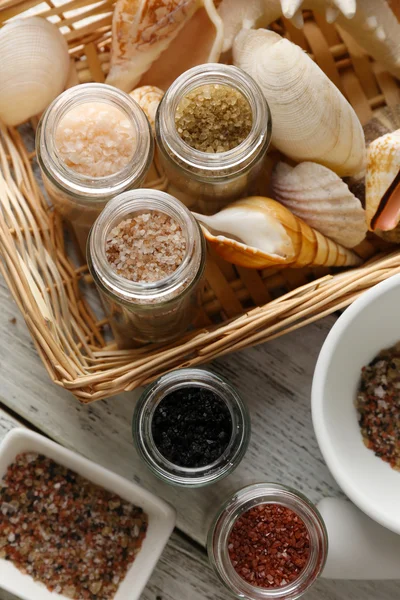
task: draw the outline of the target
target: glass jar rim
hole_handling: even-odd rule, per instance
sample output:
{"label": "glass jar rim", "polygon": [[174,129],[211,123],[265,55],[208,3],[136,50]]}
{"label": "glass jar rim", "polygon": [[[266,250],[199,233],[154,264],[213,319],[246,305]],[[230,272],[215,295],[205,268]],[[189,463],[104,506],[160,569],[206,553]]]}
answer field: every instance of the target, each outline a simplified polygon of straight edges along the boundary
{"label": "glass jar rim", "polygon": [[[240,489],[225,501],[215,516],[208,533],[207,546],[209,558],[221,581],[239,598],[246,598],[250,600],[295,600],[303,595],[315,581],[322,571],[325,565],[328,549],[328,536],[325,524],[318,510],[305,495],[290,487],[277,483],[255,483]],[[281,505],[292,510],[302,519],[307,528],[310,539],[310,554],[307,564],[294,581],[286,585],[275,588],[265,588],[253,586],[241,577],[234,569],[228,551],[228,540],[234,524],[240,516],[252,507],[268,503]]]}
{"label": "glass jar rim", "polygon": [[[96,274],[98,283],[107,291],[128,302],[132,300],[151,300],[155,298],[161,301],[164,296],[168,296],[174,292],[191,276],[193,281],[198,275],[199,269],[204,269],[205,242],[200,227],[191,212],[178,199],[163,191],[147,188],[139,189],[123,192],[109,201],[95,222],[90,233],[88,241],[88,252],[91,260],[88,260]],[[171,275],[155,282],[138,283],[131,281],[120,275],[109,264],[106,254],[106,241],[109,231],[125,218],[136,212],[144,212],[149,210],[164,212],[179,222],[186,239],[186,252],[181,264]],[[197,271],[192,273],[192,258],[197,249],[201,250],[201,257]],[[184,288],[186,292],[192,281]]]}
{"label": "glass jar rim", "polygon": [[[134,443],[139,454],[153,473],[169,483],[184,487],[198,487],[210,484],[224,477],[234,470],[245,454],[248,444],[250,433],[250,419],[248,411],[236,389],[223,377],[205,369],[187,368],[167,373],[148,386],[139,399],[135,408],[132,425]],[[173,464],[160,453],[154,442],[151,429],[154,412],[161,401],[171,392],[186,387],[202,387],[213,391],[226,405],[229,410],[232,422],[232,431],[231,438],[227,447],[218,459],[212,463],[199,468],[189,468]]]}
{"label": "glass jar rim", "polygon": [[[41,117],[36,134],[36,147],[39,165],[50,180],[78,199],[84,197],[87,202],[93,201],[97,202],[123,191],[144,177],[152,161],[154,152],[154,141],[150,124],[144,112],[136,101],[126,93],[110,85],[99,83],[87,83],[67,89],[56,98],[48,107]],[[67,166],[58,154],[55,142],[55,133],[62,118],[72,109],[80,105],[94,102],[108,104],[118,109],[129,119],[137,138],[137,143],[131,158],[126,166],[112,175],[101,177],[92,177],[81,174]],[[54,132],[54,135],[46,135],[49,130]]]}
{"label": "glass jar rim", "polygon": [[[251,168],[268,146],[271,138],[271,116],[268,104],[259,86],[251,76],[241,69],[232,65],[226,65],[218,63],[208,63],[191,68],[179,76],[168,89],[164,95],[158,107],[156,115],[156,133],[159,146],[164,154],[169,152],[178,159],[180,167],[201,179],[202,173],[206,178],[212,173],[214,178],[225,178],[228,170],[238,174]],[[250,133],[241,144],[230,150],[218,153],[208,153],[192,148],[181,138],[176,129],[175,122],[175,115],[178,104],[185,95],[198,87],[214,83],[230,86],[242,93],[249,103],[253,114],[253,123]]]}

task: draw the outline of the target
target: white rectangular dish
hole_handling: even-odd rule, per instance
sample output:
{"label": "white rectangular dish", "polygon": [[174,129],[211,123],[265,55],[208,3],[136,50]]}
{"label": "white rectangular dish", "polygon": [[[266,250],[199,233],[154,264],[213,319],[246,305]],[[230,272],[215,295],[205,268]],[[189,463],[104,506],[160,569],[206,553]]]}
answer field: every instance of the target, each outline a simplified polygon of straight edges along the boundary
{"label": "white rectangular dish", "polygon": [[[147,533],[142,546],[133,564],[119,587],[113,600],[138,600],[174,528],[176,517],[174,509],[168,504],[136,484],[131,482],[36,433],[20,428],[16,428],[7,434],[0,446],[0,479],[4,476],[8,467],[20,453],[29,452],[39,453],[72,470],[97,485],[120,496],[124,499],[142,508],[147,513],[149,520]],[[66,596],[49,591],[45,586],[35,581],[28,575],[23,574],[9,561],[0,558],[0,587],[24,600],[67,600]]]}

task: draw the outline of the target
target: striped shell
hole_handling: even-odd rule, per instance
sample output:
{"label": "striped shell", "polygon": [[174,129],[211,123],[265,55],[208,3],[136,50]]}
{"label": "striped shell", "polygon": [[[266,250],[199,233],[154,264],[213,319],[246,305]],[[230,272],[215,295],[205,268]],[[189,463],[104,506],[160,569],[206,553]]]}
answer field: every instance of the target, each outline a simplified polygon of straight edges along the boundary
{"label": "striped shell", "polygon": [[[355,253],[341,246],[310,227],[286,208],[270,198],[254,196],[236,202],[228,206],[214,216],[195,215],[202,227],[205,237],[219,255],[230,263],[249,268],[259,269],[276,266],[303,267],[313,265],[336,266],[351,266],[360,264],[360,259]],[[229,232],[232,216],[238,209],[242,211],[253,211],[260,223],[265,218],[268,222],[267,230],[274,238],[273,249],[267,252],[249,243],[255,233],[247,228],[246,218],[241,218],[243,230],[240,236],[236,230],[234,236],[230,237]],[[243,238],[249,241],[243,244]]]}

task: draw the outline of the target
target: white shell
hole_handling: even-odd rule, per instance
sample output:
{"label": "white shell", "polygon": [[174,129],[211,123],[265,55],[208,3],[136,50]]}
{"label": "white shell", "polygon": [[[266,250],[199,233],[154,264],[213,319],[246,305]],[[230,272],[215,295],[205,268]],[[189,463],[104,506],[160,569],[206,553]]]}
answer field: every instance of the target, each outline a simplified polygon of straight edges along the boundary
{"label": "white shell", "polygon": [[162,90],[154,86],[147,85],[149,86],[142,86],[135,89],[129,94],[139,105],[145,113],[150,123],[152,129],[154,134],[155,124],[155,117],[158,106],[164,94]]}
{"label": "white shell", "polygon": [[365,182],[366,188],[366,209],[368,225],[369,225],[379,206],[384,195],[400,172],[400,129],[379,138],[372,142],[368,148],[367,169]]}
{"label": "white shell", "polygon": [[274,198],[283,204],[312,227],[343,246],[349,248],[356,246],[364,239],[367,231],[366,217],[360,201],[350,191],[348,187],[333,171],[317,163],[305,162],[298,165],[294,168],[282,162],[276,165],[272,177],[272,188]]}
{"label": "white shell", "polygon": [[330,0],[221,0],[218,10],[224,24],[224,35],[223,52],[229,51],[236,36],[242,28],[247,29],[255,27],[266,27],[283,16],[290,18],[295,26],[301,28],[303,24],[301,17],[301,9],[311,10],[324,14],[329,24],[336,20],[338,25],[348,32],[365,51],[373,57],[395,76],[400,79],[400,23],[386,0]]}
{"label": "white shell", "polygon": [[16,20],[4,26],[0,31],[0,118],[8,125],[17,125],[42,112],[64,89],[69,70],[69,58],[67,44],[57,27],[46,20],[38,17],[31,17]]}
{"label": "white shell", "polygon": [[355,174],[363,169],[365,161],[365,146],[363,130],[358,118],[352,107],[336,87],[325,74],[301,48],[271,31],[263,30],[242,30],[236,38],[233,49],[234,63],[252,76],[260,86],[269,105],[272,117],[272,144],[286,155],[299,162],[306,161],[317,162],[326,166],[342,176]]}

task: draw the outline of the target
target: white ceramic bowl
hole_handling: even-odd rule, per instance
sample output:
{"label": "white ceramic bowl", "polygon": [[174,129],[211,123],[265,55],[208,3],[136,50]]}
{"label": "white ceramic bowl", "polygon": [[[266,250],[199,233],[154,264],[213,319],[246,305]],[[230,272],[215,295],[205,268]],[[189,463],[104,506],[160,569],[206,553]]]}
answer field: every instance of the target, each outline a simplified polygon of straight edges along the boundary
{"label": "white ceramic bowl", "polygon": [[[139,486],[115,474],[42,436],[27,430],[17,428],[8,433],[0,446],[0,478],[4,476],[8,466],[13,462],[17,454],[24,452],[35,452],[40,453],[67,467],[96,484],[143,508],[149,517],[148,531],[142,547],[126,577],[120,585],[114,600],[138,600],[173,530],[175,523],[175,511],[165,502]],[[24,600],[67,600],[65,596],[51,592],[28,576],[23,574],[10,562],[2,559],[0,563],[0,587]]]}
{"label": "white ceramic bowl", "polygon": [[362,440],[357,418],[357,413],[354,403],[360,378],[361,368],[372,360],[380,350],[391,346],[400,340],[400,275],[396,275],[373,287],[359,298],[342,314],[328,335],[320,353],[315,370],[312,389],[312,411],[314,428],[322,454],[334,478],[349,498],[364,512],[379,523],[400,535],[400,474],[366,448]]}

